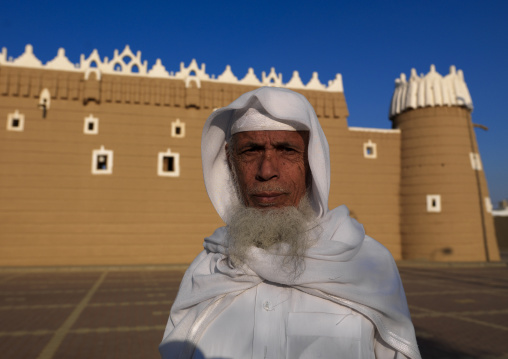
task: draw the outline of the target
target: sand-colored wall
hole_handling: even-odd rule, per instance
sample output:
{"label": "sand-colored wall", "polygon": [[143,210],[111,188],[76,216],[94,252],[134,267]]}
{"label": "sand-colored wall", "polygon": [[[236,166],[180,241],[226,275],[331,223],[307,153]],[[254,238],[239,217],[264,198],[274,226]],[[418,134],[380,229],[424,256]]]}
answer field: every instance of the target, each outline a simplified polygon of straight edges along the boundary
{"label": "sand-colored wall", "polygon": [[[7,131],[5,126],[0,132],[0,266],[88,265],[127,264],[189,263],[201,249],[203,238],[223,223],[209,202],[202,180],[200,153],[201,130],[205,120],[214,108],[223,106],[254,87],[203,82],[200,89],[194,84],[187,88],[182,80],[154,79],[129,76],[103,75],[99,82],[93,73],[86,80],[79,73],[0,66],[0,117],[6,121],[8,114],[16,110],[25,115],[24,132]],[[314,106],[330,143],[332,164],[331,208],[344,203],[352,209],[354,216],[364,223],[369,234],[387,245],[396,258],[400,258],[400,239],[398,231],[398,204],[399,134],[392,134],[351,131],[347,128],[348,111],[343,93],[307,90],[302,92]],[[158,177],[157,172],[157,155],[169,149],[180,154],[180,177]],[[96,176],[91,173],[92,151],[102,147],[114,151],[113,174]],[[99,135],[87,135],[83,133],[84,120],[89,114],[99,119]],[[369,139],[377,143],[379,156],[375,161],[363,158],[363,142]],[[47,88],[51,95],[50,106],[45,119],[38,105],[42,88]],[[185,138],[171,138],[171,123],[177,119],[185,124]]]}
{"label": "sand-colored wall", "polygon": [[[473,129],[469,109],[459,107],[428,107],[404,112],[393,119],[396,126],[401,129],[401,222],[402,254],[404,259],[428,259],[438,261],[472,261],[499,260],[499,252],[497,246],[492,215],[487,210],[484,197],[489,197],[485,176],[483,170],[473,170],[469,153],[479,153]],[[427,211],[426,195],[441,195],[441,212],[433,213]]]}

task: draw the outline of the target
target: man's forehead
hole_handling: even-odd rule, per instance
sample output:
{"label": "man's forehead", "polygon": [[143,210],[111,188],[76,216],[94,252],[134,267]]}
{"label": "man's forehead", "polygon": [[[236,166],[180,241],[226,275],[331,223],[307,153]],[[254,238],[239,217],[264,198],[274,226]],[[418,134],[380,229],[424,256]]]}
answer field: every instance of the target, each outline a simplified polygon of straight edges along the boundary
{"label": "man's forehead", "polygon": [[309,131],[295,131],[273,130],[262,130],[258,131],[249,131],[239,132],[233,135],[234,142],[238,143],[251,142],[261,142],[263,143],[268,141],[270,142],[281,143],[308,144]]}

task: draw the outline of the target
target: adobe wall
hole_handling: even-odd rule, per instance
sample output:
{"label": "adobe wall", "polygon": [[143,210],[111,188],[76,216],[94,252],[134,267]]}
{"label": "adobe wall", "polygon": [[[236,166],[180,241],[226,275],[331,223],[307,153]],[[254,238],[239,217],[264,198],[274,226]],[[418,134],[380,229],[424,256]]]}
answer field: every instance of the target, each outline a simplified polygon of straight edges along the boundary
{"label": "adobe wall", "polygon": [[[401,129],[401,221],[402,255],[404,259],[428,259],[436,261],[499,261],[499,256],[494,229],[492,214],[487,210],[486,202],[490,203],[489,195],[484,173],[481,169],[476,170],[472,166],[470,153],[479,153],[472,125],[469,109],[455,106],[435,106],[406,111],[394,117],[394,124]],[[425,200],[428,195],[441,195],[440,211],[429,211]]]}
{"label": "adobe wall", "polygon": [[[95,265],[189,263],[202,248],[203,238],[222,225],[206,194],[202,179],[200,152],[200,137],[204,122],[214,108],[226,105],[240,95],[255,87],[202,81],[200,90],[192,83],[187,89],[183,80],[163,79],[103,74],[99,81],[92,72],[86,81],[82,73],[0,66],[0,118],[6,119],[8,115],[16,110],[25,115],[24,132],[0,130],[0,250],[0,266]],[[368,133],[348,130],[346,120],[348,113],[343,93],[308,90],[301,90],[315,108],[330,143],[332,163],[332,182],[330,208],[346,203],[361,222],[365,224],[368,233],[388,246],[396,258],[400,258],[400,239],[398,231],[398,206],[399,134]],[[169,148],[180,155],[180,177],[161,177],[157,175],[157,155]],[[114,164],[112,175],[95,175],[91,173],[92,151],[102,147],[113,151]],[[378,160],[366,160],[363,156],[363,142],[369,139],[378,143]],[[90,115],[99,119],[99,133],[94,135],[83,134],[84,118]],[[52,96],[46,118],[42,118],[42,111],[38,106],[40,92],[46,87]],[[185,138],[171,137],[171,123],[177,119],[185,124]]]}

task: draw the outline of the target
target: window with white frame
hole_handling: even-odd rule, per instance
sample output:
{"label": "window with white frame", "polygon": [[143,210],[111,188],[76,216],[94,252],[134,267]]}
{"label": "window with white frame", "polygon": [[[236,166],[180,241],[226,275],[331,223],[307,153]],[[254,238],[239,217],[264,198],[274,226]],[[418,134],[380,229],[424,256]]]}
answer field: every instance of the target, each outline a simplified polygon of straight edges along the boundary
{"label": "window with white frame", "polygon": [[180,153],[174,153],[169,149],[165,152],[158,152],[158,168],[157,170],[158,176],[179,177],[180,173]]}
{"label": "window with white frame", "polygon": [[7,130],[12,131],[17,131],[21,132],[24,131],[24,126],[25,118],[24,114],[20,114],[18,110],[17,109],[12,113],[8,114],[7,119]]}
{"label": "window with white frame", "polygon": [[475,153],[471,152],[470,154],[470,158],[472,169],[475,170],[481,171],[482,170],[482,166],[481,159],[479,153]]}
{"label": "window with white frame", "polygon": [[92,174],[97,175],[103,175],[101,174],[107,175],[112,174],[113,168],[113,150],[106,150],[103,145],[101,148],[97,150],[93,150],[92,157]]}
{"label": "window with white frame", "polygon": [[373,159],[377,158],[377,144],[372,142],[369,138],[368,142],[365,142],[363,145],[363,153],[365,158]]}
{"label": "window with white frame", "polygon": [[185,123],[180,121],[180,119],[176,119],[176,121],[173,121],[171,125],[171,136],[177,138],[184,138],[185,136]]}
{"label": "window with white frame", "polygon": [[437,213],[441,212],[441,195],[437,194],[433,194],[435,195],[427,195],[426,199],[427,201],[427,212],[433,212]]}
{"label": "window with white frame", "polygon": [[98,134],[99,126],[99,119],[90,114],[89,116],[85,117],[84,122],[84,134],[87,134],[94,135]]}

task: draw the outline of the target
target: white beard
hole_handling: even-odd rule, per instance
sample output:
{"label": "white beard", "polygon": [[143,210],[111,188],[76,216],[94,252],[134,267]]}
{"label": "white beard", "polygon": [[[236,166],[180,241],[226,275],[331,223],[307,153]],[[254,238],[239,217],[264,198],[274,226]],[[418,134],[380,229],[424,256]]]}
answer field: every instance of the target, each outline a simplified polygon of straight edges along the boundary
{"label": "white beard", "polygon": [[233,214],[228,222],[229,246],[228,253],[231,264],[236,267],[241,267],[249,261],[248,255],[250,247],[257,247],[283,256],[281,263],[281,269],[295,280],[304,270],[304,256],[308,248],[313,245],[314,239],[309,236],[310,230],[317,226],[316,216],[312,208],[308,197],[304,196],[300,201],[298,208],[291,206],[280,208],[257,209],[240,205],[233,209]]}

